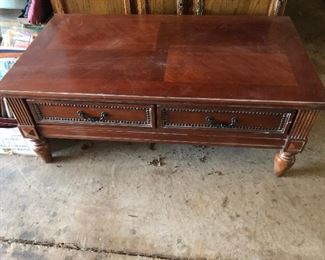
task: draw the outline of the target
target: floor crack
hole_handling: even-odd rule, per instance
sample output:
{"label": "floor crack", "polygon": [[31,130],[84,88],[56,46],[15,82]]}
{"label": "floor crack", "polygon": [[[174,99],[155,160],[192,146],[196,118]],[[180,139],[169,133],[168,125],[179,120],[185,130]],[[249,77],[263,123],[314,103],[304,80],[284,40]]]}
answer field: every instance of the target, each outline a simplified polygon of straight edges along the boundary
{"label": "floor crack", "polygon": [[87,252],[103,254],[111,254],[129,256],[144,257],[156,259],[169,260],[169,259],[176,260],[187,260],[193,258],[177,257],[169,255],[159,254],[150,254],[131,251],[124,250],[120,250],[102,249],[94,247],[82,247],[76,244],[72,243],[58,243],[47,241],[28,240],[24,239],[11,239],[3,237],[0,237],[0,242],[10,245],[15,244],[25,245],[36,246],[51,248],[56,248],[69,250],[73,250]]}

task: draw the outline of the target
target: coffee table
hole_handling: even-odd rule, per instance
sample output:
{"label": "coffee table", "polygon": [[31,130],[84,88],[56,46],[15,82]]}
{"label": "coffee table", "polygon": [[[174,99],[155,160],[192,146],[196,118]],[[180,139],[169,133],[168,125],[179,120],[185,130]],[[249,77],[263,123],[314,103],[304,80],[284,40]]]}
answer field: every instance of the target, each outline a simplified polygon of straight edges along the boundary
{"label": "coffee table", "polygon": [[285,17],[211,16],[126,16],[56,15],[2,81],[0,87],[0,95],[6,97],[18,121],[23,137],[34,139],[35,150],[46,162],[50,162],[52,158],[47,139],[51,138],[126,141],[158,143],[162,142],[175,143],[269,148],[280,149],[275,158],[275,175],[280,176],[294,164],[296,154],[303,150],[309,133],[320,110],[325,108],[325,91],[306,53],[290,18]]}

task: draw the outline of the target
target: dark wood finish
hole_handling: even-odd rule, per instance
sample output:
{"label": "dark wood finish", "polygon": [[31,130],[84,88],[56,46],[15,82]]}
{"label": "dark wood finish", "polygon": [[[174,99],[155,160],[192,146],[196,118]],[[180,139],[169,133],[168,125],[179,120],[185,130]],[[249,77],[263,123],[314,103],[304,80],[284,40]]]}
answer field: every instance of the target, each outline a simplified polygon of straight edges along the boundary
{"label": "dark wood finish", "polygon": [[152,130],[146,129],[127,129],[93,126],[85,126],[73,125],[69,126],[65,125],[40,125],[38,129],[44,137],[51,138],[80,139],[102,140],[125,141],[153,143],[182,143],[191,144],[214,145],[250,147],[277,148],[284,146],[285,140],[277,136],[262,136],[254,134],[234,134],[228,133],[210,134],[203,131],[197,131],[190,133],[182,131],[163,131],[156,129]]}
{"label": "dark wood finish", "polygon": [[[114,100],[155,102],[157,101],[213,103],[220,102],[232,104],[244,104],[270,106],[324,106],[324,89],[315,71],[289,18],[285,17],[239,17],[189,16],[101,16],[79,15],[56,15],[13,68],[1,82],[2,92],[8,95],[22,94],[27,97],[34,97],[36,92],[38,97]],[[91,22],[91,26],[83,25]]]}
{"label": "dark wood finish", "polygon": [[293,163],[295,154],[301,152],[306,144],[309,132],[320,110],[325,108],[325,91],[289,18],[285,17],[147,16],[136,17],[76,15],[56,15],[0,84],[0,95],[6,96],[17,118],[21,132],[25,137],[34,139],[37,144],[37,151],[45,161],[49,161],[48,147],[44,138],[68,138],[146,142],[161,142],[260,147],[281,149],[275,160],[275,172],[280,177]]}
{"label": "dark wood finish", "polygon": [[105,103],[75,102],[49,101],[27,100],[30,109],[35,119],[38,124],[84,124],[110,126],[148,127],[152,129],[154,121],[154,106],[150,105],[139,105],[117,104],[113,103],[109,104]]}
{"label": "dark wood finish", "polygon": [[32,139],[33,142],[35,146],[34,150],[39,157],[41,157],[44,162],[48,163],[52,162],[52,157],[49,144],[47,140],[43,138],[41,139]]}
{"label": "dark wood finish", "polygon": [[295,111],[285,110],[266,109],[232,108],[205,107],[183,106],[158,106],[158,113],[159,127],[165,128],[184,129],[216,129],[220,130],[244,132],[249,131],[249,132],[271,134],[269,133],[285,134],[287,131],[295,114]]}

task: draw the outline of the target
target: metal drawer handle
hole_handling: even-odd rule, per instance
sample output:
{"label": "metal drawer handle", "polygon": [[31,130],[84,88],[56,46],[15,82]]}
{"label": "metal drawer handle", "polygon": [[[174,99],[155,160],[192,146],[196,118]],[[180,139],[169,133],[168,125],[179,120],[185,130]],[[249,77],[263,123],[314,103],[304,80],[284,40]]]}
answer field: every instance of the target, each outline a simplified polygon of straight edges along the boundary
{"label": "metal drawer handle", "polygon": [[209,125],[219,128],[230,128],[236,126],[236,125],[239,121],[240,120],[236,117],[232,117],[231,120],[229,124],[219,123],[217,121],[213,116],[207,116],[206,119]]}
{"label": "metal drawer handle", "polygon": [[107,116],[108,118],[108,113],[106,112],[102,112],[100,113],[100,117],[94,117],[88,116],[85,112],[81,111],[77,111],[78,116],[82,119],[86,121],[95,122],[102,122],[106,121]]}

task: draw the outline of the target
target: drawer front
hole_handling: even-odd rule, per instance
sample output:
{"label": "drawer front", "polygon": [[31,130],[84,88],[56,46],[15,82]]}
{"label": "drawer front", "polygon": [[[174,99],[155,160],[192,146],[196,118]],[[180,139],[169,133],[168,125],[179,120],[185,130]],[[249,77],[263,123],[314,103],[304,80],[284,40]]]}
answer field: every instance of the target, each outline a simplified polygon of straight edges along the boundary
{"label": "drawer front", "polygon": [[92,125],[115,126],[145,127],[152,128],[154,124],[153,125],[154,116],[153,118],[154,107],[150,105],[129,104],[97,103],[78,102],[50,101],[26,100],[31,110],[37,124],[83,124]]}
{"label": "drawer front", "polygon": [[163,106],[158,106],[159,123],[159,127],[163,128],[182,129],[213,129],[240,132],[246,132],[263,133],[267,134],[271,133],[280,134],[285,134],[288,130],[295,114],[295,110],[287,110],[287,111],[275,109],[264,109],[255,108],[250,109],[238,108],[185,107]]}

